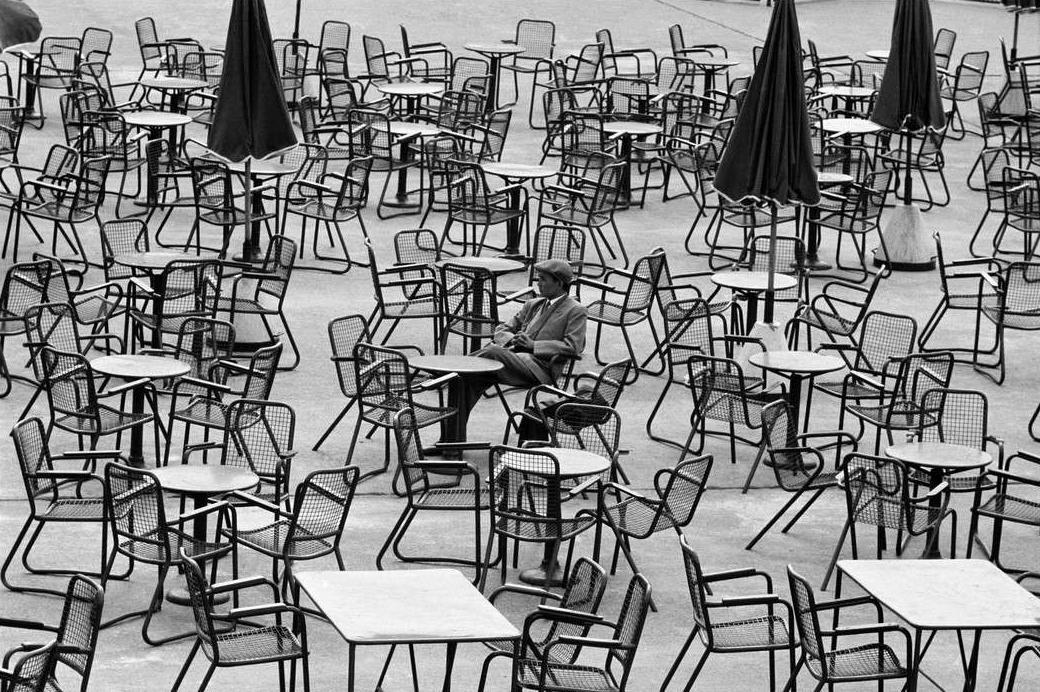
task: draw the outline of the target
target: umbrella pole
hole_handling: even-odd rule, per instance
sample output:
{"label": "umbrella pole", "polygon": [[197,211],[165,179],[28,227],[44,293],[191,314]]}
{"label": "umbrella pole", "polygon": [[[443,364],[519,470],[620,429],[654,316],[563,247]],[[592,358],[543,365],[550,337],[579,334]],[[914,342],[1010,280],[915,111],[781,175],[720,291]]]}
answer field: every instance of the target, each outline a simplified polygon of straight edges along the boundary
{"label": "umbrella pole", "polygon": [[909,128],[903,131],[906,140],[905,149],[906,149],[905,156],[906,170],[904,182],[904,204],[908,205],[913,203],[912,196],[912,146],[913,140]]}
{"label": "umbrella pole", "polygon": [[244,172],[244,208],[245,212],[244,217],[244,237],[242,249],[242,262],[253,262],[254,252],[254,243],[252,221],[252,183],[251,170],[252,156],[246,158]]}
{"label": "umbrella pole", "polygon": [[778,206],[775,201],[770,200],[770,205],[771,219],[768,258],[768,267],[767,288],[765,297],[764,320],[766,324],[772,324],[774,319],[774,286],[776,266],[776,252],[777,222]]}
{"label": "umbrella pole", "polygon": [[292,37],[294,41],[299,39],[299,33],[301,14],[301,4],[302,0],[297,0],[295,6],[295,11],[294,28],[293,32]]}

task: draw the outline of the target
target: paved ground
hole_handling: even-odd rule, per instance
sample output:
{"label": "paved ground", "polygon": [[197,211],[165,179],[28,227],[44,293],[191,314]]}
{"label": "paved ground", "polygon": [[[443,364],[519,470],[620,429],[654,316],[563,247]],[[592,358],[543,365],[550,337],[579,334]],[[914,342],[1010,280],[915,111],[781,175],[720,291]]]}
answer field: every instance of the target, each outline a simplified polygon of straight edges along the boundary
{"label": "paved ground", "polygon": [[[601,26],[612,27],[618,47],[650,45],[666,53],[668,24],[683,23],[688,41],[724,43],[748,70],[752,46],[763,37],[770,13],[756,3],[608,1],[577,7],[551,2],[489,3],[339,2],[304,0],[303,36],[316,40],[321,22],[330,17],[352,22],[357,57],[362,33],[372,33],[397,46],[397,23],[406,23],[415,41],[443,40],[461,55],[465,41],[506,37],[519,17],[549,17],[558,23],[558,54],[576,51]],[[786,594],[784,565],[793,564],[817,584],[830,556],[844,512],[841,494],[828,493],[789,536],[771,535],[750,554],[741,546],[786,498],[763,473],[748,496],[738,491],[751,457],[747,448],[731,466],[725,447],[710,442],[707,451],[717,454],[709,492],[687,534],[709,570],[755,565],[769,571]],[[297,273],[288,301],[290,318],[303,349],[303,366],[278,378],[274,394],[298,410],[296,479],[312,469],[342,464],[349,441],[349,418],[318,454],[308,449],[343,401],[333,377],[324,325],[334,317],[371,309],[369,273],[357,269],[344,277]],[[201,0],[188,4],[149,0],[133,3],[60,3],[49,0],[37,3],[49,35],[78,34],[88,23],[117,30],[112,63],[128,78],[135,76],[138,62],[132,23],[137,16],[155,15],[162,36],[194,35],[207,45],[223,43],[227,2]],[[632,690],[656,690],[691,623],[676,536],[662,534],[636,546],[637,560],[653,585],[659,611],[650,618],[633,675]],[[1036,447],[1025,432],[1040,380],[1029,335],[1013,334],[1008,341],[1009,379],[1000,389],[964,366],[956,370],[954,386],[982,389],[990,398],[992,432],[1005,440],[1008,452]],[[126,690],[169,687],[189,646],[184,643],[153,649],[143,644],[135,624],[126,624],[102,633],[92,690]],[[887,47],[893,2],[817,1],[798,4],[803,38],[815,38],[823,53],[852,53]],[[948,145],[948,174],[955,202],[925,215],[927,228],[942,231],[949,256],[961,256],[982,210],[982,195],[967,190],[963,181],[979,144],[977,137]],[[619,213],[618,221],[633,253],[661,244],[681,269],[699,269],[703,263],[684,254],[681,243],[693,207],[682,199],[662,205],[657,197],[645,209]],[[934,24],[958,31],[955,60],[966,50],[987,49],[993,53],[986,88],[999,88],[998,36],[1009,34],[1012,20],[997,7],[978,3],[933,1]],[[376,550],[402,507],[380,479],[364,484],[348,523],[343,543],[349,569],[372,569]],[[623,401],[625,464],[637,488],[650,489],[655,471],[676,461],[674,452],[648,441],[641,425],[662,381],[646,377],[630,388]],[[877,306],[914,316],[923,324],[938,297],[938,275],[934,273],[896,275],[882,286]],[[767,684],[764,656],[708,661],[698,690],[762,690]],[[315,689],[337,689],[344,671],[345,648],[330,626],[316,622],[311,625]],[[0,550],[5,551],[26,514],[12,453],[0,456],[0,529]],[[91,533],[74,528],[42,538],[40,558],[89,566],[96,550]],[[153,572],[140,570],[130,582],[113,585],[108,595],[108,616],[139,606],[147,597]],[[926,669],[946,687],[960,684],[955,641],[942,634],[926,660]],[[58,601],[5,593],[0,599],[0,612],[57,620]],[[414,532],[416,542],[444,549],[468,544],[453,521],[432,519]],[[274,671],[240,672],[218,672],[214,689],[271,689]],[[517,117],[505,157],[522,161],[536,161],[539,137]],[[1006,635],[984,636],[980,689],[994,689]],[[371,213],[365,217],[381,261],[390,261],[392,233],[416,223],[408,218],[382,223]],[[456,665],[456,689],[473,690],[483,655],[482,646],[465,646]],[[48,145],[61,138],[59,122],[52,118],[42,132],[27,131],[23,147],[25,161],[40,161]],[[687,432],[689,400],[677,391],[661,418],[661,426],[679,437]],[[487,401],[476,410],[470,428],[495,439],[504,424],[499,406]],[[442,666],[440,649],[420,651],[420,690],[434,689]],[[0,429],[9,429],[28,398],[27,389],[19,386],[0,406]],[[379,437],[359,445],[352,462],[369,469],[383,458]],[[270,3],[269,11],[276,36],[290,33],[292,3]],[[1012,531],[1006,543],[1020,559],[1035,558],[1035,536]],[[160,617],[159,628],[171,632],[191,626],[186,611],[169,606]],[[972,334],[969,321],[950,318],[950,328],[935,338],[964,345]],[[611,582],[604,611],[615,613],[629,574],[623,567]],[[393,341],[431,347],[431,333],[420,328],[403,328]],[[360,677],[373,684],[382,651],[362,651]],[[837,412],[826,402],[814,404],[814,427],[834,428]],[[406,689],[408,668],[399,659],[387,689]],[[1037,21],[1023,24],[1023,45],[1037,47]],[[957,498],[962,547],[968,518],[968,499]],[[242,573],[267,572],[268,566],[255,557],[245,556]],[[608,359],[622,355],[621,341],[609,335],[604,350]],[[17,338],[6,350],[13,368],[22,364]],[[356,227],[347,230],[353,252],[363,251]],[[518,623],[529,604],[511,604],[509,614]],[[2,632],[0,645],[22,641],[24,634]],[[88,251],[98,253],[95,231],[87,230]],[[56,117],[56,98],[47,93],[44,108]],[[578,554],[590,552],[590,537],[578,541]],[[1039,680],[1035,667],[1021,689],[1028,689]],[[638,335],[639,351],[648,351],[648,334]],[[498,671],[494,689],[504,689],[504,671]],[[444,217],[434,215],[427,225],[438,230]],[[71,439],[57,438],[55,448],[71,446]],[[530,564],[535,552],[523,551],[521,561]],[[189,220],[180,216],[176,227],[187,228]]]}

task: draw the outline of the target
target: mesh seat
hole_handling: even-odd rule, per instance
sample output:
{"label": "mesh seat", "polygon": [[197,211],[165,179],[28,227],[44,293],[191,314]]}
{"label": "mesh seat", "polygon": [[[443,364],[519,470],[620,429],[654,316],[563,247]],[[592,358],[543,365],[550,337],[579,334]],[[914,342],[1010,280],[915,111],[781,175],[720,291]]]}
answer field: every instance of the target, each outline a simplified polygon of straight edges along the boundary
{"label": "mesh seat", "polygon": [[[897,678],[906,676],[907,672],[892,648],[886,645],[868,644],[837,651],[827,652],[826,657],[826,668],[834,676],[852,680],[860,679]],[[824,669],[816,660],[807,657],[806,664],[818,674]]]}
{"label": "mesh seat", "polygon": [[[1040,467],[1040,457],[1027,452],[1019,452],[1010,456],[1000,468],[987,468],[981,484],[977,484],[973,501],[971,521],[969,529],[967,556],[970,557],[977,542],[991,561],[1006,571],[1013,572],[1025,571],[1032,568],[1018,569],[1008,566],[1001,556],[1004,521],[1035,527],[1040,526],[1040,484],[1035,477],[1035,470]],[[979,518],[992,519],[991,542],[987,550],[979,538]],[[996,485],[991,495],[983,495],[983,487]]]}

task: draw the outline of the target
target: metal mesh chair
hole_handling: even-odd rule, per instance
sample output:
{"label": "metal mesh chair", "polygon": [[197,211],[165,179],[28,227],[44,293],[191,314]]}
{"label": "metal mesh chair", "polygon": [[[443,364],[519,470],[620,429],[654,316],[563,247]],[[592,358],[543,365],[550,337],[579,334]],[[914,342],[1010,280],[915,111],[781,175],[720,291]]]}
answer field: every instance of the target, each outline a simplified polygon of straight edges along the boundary
{"label": "metal mesh chair", "polygon": [[[651,586],[642,575],[635,575],[629,582],[616,622],[607,621],[597,616],[568,611],[538,613],[526,621],[517,679],[514,683],[521,688],[545,692],[562,689],[583,692],[606,690],[621,692],[628,689],[629,677],[635,656],[638,650],[651,598]],[[530,645],[535,639],[534,628],[553,621],[572,621],[603,627],[607,630],[605,638],[577,637],[569,636],[558,638],[539,650]],[[604,658],[603,664],[556,662],[556,650],[560,648],[570,649],[575,646],[600,650]]]}
{"label": "metal mesh chair", "polygon": [[340,570],[345,569],[339,543],[351,506],[360,474],[357,466],[344,466],[339,468],[314,471],[307,475],[296,488],[291,511],[266,502],[255,496],[236,491],[231,496],[244,507],[266,510],[271,523],[247,529],[223,528],[223,534],[229,538],[234,538],[238,544],[272,559],[272,580],[280,585],[283,597],[293,594],[294,602],[298,602],[298,589],[293,574],[294,563],[333,555]]}
{"label": "metal mesh chair", "polygon": [[[699,638],[704,649],[685,687],[691,689],[711,653],[739,653],[769,651],[770,688],[775,689],[776,652],[788,650],[791,671],[795,669],[795,653],[794,616],[791,605],[774,592],[772,579],[768,573],[752,568],[742,568],[713,573],[704,573],[698,555],[688,544],[685,536],[680,536],[679,542],[682,552],[688,588],[692,604],[693,626],[663,682],[661,688],[666,689],[695,639]],[[765,588],[750,595],[718,593],[732,584],[750,581]]]}
{"label": "metal mesh chair", "polygon": [[[1040,177],[1035,172],[1019,168],[1003,167],[1001,186],[1003,219],[993,239],[994,254],[1011,254],[1015,252],[1002,246],[1007,239],[1016,240],[1021,239],[1021,252],[1023,261],[1029,261],[1034,257],[1037,241],[1037,233],[1040,233]],[[1008,230],[1015,231],[1009,235]]]}
{"label": "metal mesh chair", "polygon": [[[525,236],[525,228],[528,222],[526,207],[527,203],[527,189],[517,183],[494,189],[489,187],[485,174],[479,163],[459,161],[455,165],[455,177],[448,185],[449,201],[447,217],[440,241],[443,249],[445,242],[453,242],[449,232],[455,223],[461,224],[463,229],[462,254],[480,255],[484,249],[501,250],[504,248],[487,245],[486,240],[491,226],[518,224],[517,239]],[[513,206],[510,193],[518,190],[520,195],[520,205]],[[478,228],[482,228],[478,235]]]}
{"label": "metal mesh chair", "polygon": [[[826,589],[827,584],[847,538],[851,535],[852,559],[859,559],[856,524],[874,526],[877,531],[876,558],[881,559],[886,548],[885,529],[896,531],[895,554],[900,557],[911,539],[928,533],[926,551],[937,547],[939,531],[944,520],[950,518],[950,541],[951,557],[956,555],[956,512],[948,507],[949,501],[948,485],[944,482],[920,496],[912,494],[914,484],[910,481],[906,465],[899,460],[850,452],[842,461],[842,478],[846,499],[847,515],[834,552],[825,574],[822,588]],[[841,575],[839,571],[837,593],[841,590]]]}
{"label": "metal mesh chair", "polygon": [[[612,482],[601,486],[596,510],[581,510],[598,519],[593,559],[598,562],[602,523],[606,524],[614,534],[615,545],[610,574],[616,573],[619,553],[623,552],[634,575],[640,573],[631,552],[631,539],[645,539],[660,531],[671,529],[681,536],[682,530],[692,521],[707,483],[713,463],[712,455],[705,455],[681,461],[673,467],[659,470],[654,477],[654,488],[658,497],[649,498],[627,487]],[[609,503],[606,497],[614,494],[615,502]]]}
{"label": "metal mesh chair", "polygon": [[127,314],[133,338],[129,340],[130,348],[136,352],[138,343],[145,343],[144,330],[151,331],[150,346],[160,349],[164,335],[177,333],[185,319],[197,317],[210,318],[214,317],[220,294],[221,264],[214,260],[176,260],[168,264],[162,271],[154,285],[160,290],[153,292],[152,285],[139,281],[134,282],[135,296],[139,294],[146,296],[151,302],[151,306],[131,305]]}
{"label": "metal mesh chair", "polygon": [[[987,396],[981,391],[964,389],[934,388],[925,393],[921,406],[928,416],[921,416],[915,437],[922,442],[949,443],[991,453],[998,469],[1004,468],[1004,449],[1003,442],[989,433],[989,409]],[[994,487],[993,480],[984,476],[979,470],[947,474],[943,477],[951,492],[975,492],[979,483],[985,491]],[[919,469],[911,469],[910,481],[926,485],[930,483],[929,474]]]}
{"label": "metal mesh chair", "polygon": [[[562,595],[540,588],[510,583],[497,588],[488,597],[492,605],[501,597],[514,594],[540,598],[544,603],[528,617],[536,617],[545,610],[544,600],[555,603],[548,609],[553,612],[560,609],[587,615],[596,615],[607,583],[605,569],[585,557],[577,559],[570,572]],[[591,627],[591,622],[561,620],[551,622],[543,635],[528,643],[535,651],[541,651],[549,644],[557,641],[562,637],[585,637]],[[499,658],[512,657],[517,647],[512,640],[496,640],[485,643],[493,651],[485,658],[478,690],[483,692],[491,663]],[[581,650],[579,646],[566,646],[561,644],[553,647],[554,663],[575,663]]]}
{"label": "metal mesh chair", "polygon": [[[561,512],[561,500],[559,462],[550,451],[499,446],[493,446],[489,455],[489,465],[491,469],[490,490],[490,522],[493,534],[487,545],[484,564],[490,566],[492,551],[497,544],[503,584],[507,571],[506,540],[550,545],[553,558],[547,562],[553,564],[562,542],[569,542],[573,549],[573,539],[596,523],[595,516],[579,515],[564,517]],[[485,569],[481,576],[480,589],[483,590],[489,570]],[[568,572],[570,559],[563,572]]]}
{"label": "metal mesh chair", "polygon": [[[393,426],[398,454],[398,469],[393,485],[396,493],[397,477],[402,479],[407,504],[376,555],[376,569],[383,569],[383,559],[388,550],[392,550],[395,557],[402,562],[447,563],[471,567],[475,569],[474,584],[479,583],[482,571],[489,567],[481,562],[483,534],[481,512],[488,510],[488,496],[478,469],[467,462],[425,458],[414,410],[405,408],[394,415]],[[404,554],[401,549],[401,543],[416,516],[423,511],[473,512],[474,548],[471,559],[449,556]],[[471,483],[465,486],[439,487],[433,482],[436,478],[448,476],[457,484],[467,477]],[[462,536],[454,535],[452,543],[458,544]]]}
{"label": "metal mesh chair", "polygon": [[[173,344],[166,344],[160,349],[141,349],[141,353],[175,358],[189,367],[187,377],[203,380],[208,379],[211,368],[221,361],[227,361],[232,358],[235,341],[235,329],[233,324],[227,321],[209,317],[187,317],[181,322]],[[187,394],[189,390],[196,394],[205,394],[207,390],[202,387],[184,387],[178,393]]]}
{"label": "metal mesh chair", "polygon": [[[185,245],[185,249],[195,241],[196,254],[200,254],[203,248],[217,252],[222,258],[226,256],[231,236],[236,228],[242,227],[247,233],[245,205],[252,202],[243,198],[243,193],[236,192],[232,182],[232,172],[227,164],[209,158],[194,157],[189,160],[189,165],[195,211],[195,220]],[[202,225],[219,227],[221,233],[220,246],[204,246],[202,242]],[[250,217],[251,223],[269,222],[275,218],[275,212],[264,209],[261,194],[259,207],[254,207]],[[270,183],[252,188],[253,195],[257,195],[269,188]]]}
{"label": "metal mesh chair", "polygon": [[595,35],[596,41],[604,45],[604,51],[602,69],[604,78],[623,77],[630,77],[651,79],[656,76],[658,59],[656,54],[651,48],[642,48],[616,49],[613,43],[611,31],[607,29],[599,29]]}
{"label": "metal mesh chair", "polygon": [[224,447],[225,455],[222,461],[225,465],[236,465],[248,468],[260,478],[260,485],[253,494],[276,505],[288,504],[291,497],[289,482],[295,450],[296,413],[288,403],[263,400],[237,399],[228,406],[227,414],[228,422]]}
{"label": "metal mesh chair", "polygon": [[[989,483],[980,483],[976,488],[972,506],[966,555],[970,558],[977,541],[990,561],[1008,572],[1020,572],[1024,569],[1011,567],[1001,559],[1001,550],[1003,543],[1004,521],[1032,527],[1040,527],[1040,485],[1033,474],[1040,466],[1040,457],[1028,452],[1020,451],[1009,457],[1001,467],[986,469],[984,478]],[[979,539],[979,521],[982,517],[992,521],[991,541],[988,550]],[[987,496],[983,494],[991,485],[995,485],[993,493]]]}
{"label": "metal mesh chair", "polygon": [[515,35],[511,42],[524,47],[524,52],[513,56],[502,62],[501,68],[512,73],[514,92],[514,102],[519,100],[519,74],[532,74],[532,81],[529,106],[528,122],[532,129],[536,128],[534,120],[534,106],[537,101],[535,93],[539,78],[551,74],[555,44],[555,24],[549,20],[525,19],[517,21]]}
{"label": "metal mesh chair", "polygon": [[13,377],[8,367],[3,348],[6,337],[24,334],[26,327],[24,319],[27,312],[32,306],[47,302],[48,285],[51,279],[52,265],[44,260],[38,262],[13,264],[6,272],[0,298],[0,376],[3,380],[3,389],[0,396],[6,397],[10,392]]}
{"label": "metal mesh chair", "polygon": [[19,646],[5,653],[4,659],[9,662],[15,654],[22,654],[12,668],[0,667],[0,683],[3,683],[5,692],[44,692],[51,689],[58,647],[56,641],[43,646],[31,645]]}
{"label": "metal mesh chair", "polygon": [[[820,684],[867,681],[897,679],[909,679],[914,665],[910,633],[900,625],[881,622],[882,613],[880,605],[868,597],[841,599],[817,602],[815,594],[809,583],[788,565],[788,575],[793,607],[801,640],[802,653],[786,687],[792,688],[803,665]],[[874,607],[878,624],[824,628],[820,624],[820,613],[832,613],[836,616],[844,609],[861,605]],[[888,637],[902,639],[905,646],[902,662],[894,646],[884,640]],[[861,635],[877,635],[877,641],[863,643]],[[843,644],[842,637],[859,637],[859,642]],[[825,646],[825,637],[830,637],[831,645]]]}
{"label": "metal mesh chair", "polygon": [[30,72],[23,72],[21,79],[25,84],[27,90],[31,87],[35,92],[36,106],[35,113],[26,112],[26,119],[38,121],[37,128],[42,128],[44,123],[42,103],[42,89],[54,89],[64,91],[69,89],[80,59],[81,45],[80,37],[64,36],[66,37],[46,37],[41,41],[34,71]]}
{"label": "metal mesh chair", "polygon": [[[383,220],[416,212],[411,203],[404,199],[397,199],[410,195],[407,186],[407,172],[411,169],[421,169],[422,159],[413,155],[412,146],[418,139],[418,134],[395,135],[391,130],[389,114],[377,110],[357,108],[349,111],[348,132],[354,158],[372,157],[371,170],[386,173],[385,180],[376,207],[377,216]],[[426,192],[424,178],[419,175],[418,202],[414,206],[421,209]],[[388,196],[391,180],[396,175],[398,182],[392,199]],[[394,212],[386,211],[399,208],[403,210]]]}
{"label": "metal mesh chair", "polygon": [[[297,660],[302,662],[303,689],[309,690],[309,654],[307,646],[306,619],[300,609],[280,602],[277,597],[277,586],[269,580],[259,577],[214,584],[208,583],[200,565],[181,547],[180,562],[186,580],[195,627],[196,639],[171,689],[177,691],[200,648],[210,663],[199,689],[205,689],[217,667],[236,667],[278,662],[280,688],[285,689],[285,662],[290,662],[290,689],[295,690]],[[273,602],[245,607],[235,607],[228,612],[216,611],[213,597],[233,592],[237,602],[238,592],[255,587],[270,587]],[[245,618],[275,615],[274,625],[260,625]],[[292,625],[287,627],[282,622],[282,615],[291,615]],[[216,627],[217,620],[222,623],[230,621],[231,627]]]}
{"label": "metal mesh chair", "polygon": [[329,321],[327,328],[331,349],[331,360],[336,370],[337,381],[342,395],[347,398],[347,403],[324,431],[312,448],[316,452],[357,401],[358,391],[354,362],[354,348],[358,343],[370,341],[366,319],[361,315],[348,315]]}
{"label": "metal mesh chair", "polygon": [[[347,138],[346,122],[338,120],[323,123],[319,115],[320,107],[315,97],[305,96],[299,101],[297,110],[304,142],[313,146],[321,146],[325,148],[328,160],[343,160],[352,158],[349,138]],[[344,93],[354,94],[348,81],[345,85],[335,89],[329,100],[334,100],[338,107],[343,108]],[[356,106],[357,99],[346,99],[355,101],[350,107]],[[344,117],[349,108],[345,108]]]}
{"label": "metal mesh chair", "polygon": [[[201,427],[207,436],[211,431],[226,431],[228,407],[234,398],[269,400],[277,370],[277,366],[283,347],[279,340],[272,345],[261,348],[253,353],[247,365],[227,360],[219,360],[210,366],[205,379],[188,376],[178,379],[172,391],[166,433],[166,442],[163,458],[163,465],[168,465],[172,442],[173,424],[180,420],[185,426],[182,443],[182,457],[190,447],[190,435],[192,426]],[[243,378],[239,382],[231,378]]]}
{"label": "metal mesh chair", "polygon": [[956,32],[944,27],[937,29],[933,47],[933,51],[937,68],[944,70],[948,68],[957,36]]}
{"label": "metal mesh chair", "polygon": [[496,328],[501,322],[498,315],[498,301],[497,276],[485,268],[454,265],[450,261],[440,266],[441,325],[439,352],[446,352],[447,340],[452,334],[463,337],[463,352],[468,353],[480,347],[473,343],[492,339]]}
{"label": "metal mesh chair", "polygon": [[[993,288],[997,295],[996,304],[980,301],[976,314],[972,362],[975,369],[998,384],[1002,384],[1005,376],[1005,342],[1007,330],[1035,331],[1040,328],[1040,313],[1037,308],[1040,304],[1040,262],[1014,262],[996,277],[985,273],[982,278]],[[981,328],[983,317],[994,325],[994,344],[987,348],[981,347]],[[982,358],[988,353],[992,357],[987,361]]]}
{"label": "metal mesh chair", "polygon": [[[793,413],[791,405],[785,401],[774,401],[762,409],[763,432],[768,458],[767,465],[772,466],[778,487],[793,495],[744,548],[749,551],[805,493],[810,492],[810,496],[781,531],[786,534],[827,489],[838,486],[838,479],[843,471],[840,459],[842,447],[847,444],[855,451],[857,444],[853,435],[843,431],[833,431],[799,434],[793,428]],[[833,471],[825,470],[824,457],[820,447],[811,446],[811,441],[833,439],[835,462]],[[746,492],[751,479],[750,475],[743,491]]]}
{"label": "metal mesh chair", "polygon": [[217,515],[222,525],[234,528],[237,523],[232,508],[225,502],[218,502],[180,516],[167,517],[162,487],[153,473],[119,464],[110,464],[105,467],[105,509],[113,535],[113,544],[102,578],[102,587],[107,587],[117,556],[122,555],[130,560],[131,570],[135,562],[156,567],[158,571],[156,585],[146,609],[117,616],[105,623],[105,627],[130,619],[143,616],[142,635],[147,643],[154,646],[191,636],[195,632],[187,632],[156,638],[150,632],[150,624],[154,615],[160,610],[164,596],[165,579],[171,567],[179,567],[183,548],[188,556],[201,560],[212,560],[215,573],[218,559],[234,552],[234,543],[220,540],[219,534],[212,539],[194,536],[187,524],[210,515]]}
{"label": "metal mesh chair", "polygon": [[[41,593],[62,596],[63,592],[48,588],[15,584],[7,574],[15,558],[19,553],[22,566],[29,574],[56,575],[69,575],[83,570],[33,567],[29,561],[29,556],[43,527],[49,523],[81,522],[98,525],[101,530],[101,556],[98,570],[92,574],[100,574],[100,565],[104,564],[108,554],[104,507],[101,498],[82,495],[82,490],[102,481],[94,472],[96,461],[119,458],[119,452],[96,450],[67,452],[55,455],[50,452],[42,421],[36,417],[17,422],[11,432],[29,507],[28,516],[15,538],[0,570],[0,577],[6,589],[16,592]],[[79,461],[78,469],[55,468],[55,461]],[[22,543],[31,528],[33,532],[23,549]]]}
{"label": "metal mesh chair", "polygon": [[[581,277],[575,281],[576,286],[599,290],[599,298],[588,303],[588,321],[596,323],[595,355],[597,362],[602,365],[607,364],[600,354],[603,327],[608,326],[620,329],[630,358],[633,363],[639,363],[629,332],[630,327],[646,322],[649,327],[654,346],[660,347],[660,339],[650,315],[666,257],[662,249],[656,248],[649,254],[638,259],[631,272],[616,268],[610,269],[603,275],[603,282]],[[628,285],[622,288],[609,283],[614,277]]]}
{"label": "metal mesh chair", "polygon": [[960,104],[977,99],[980,93],[989,59],[989,51],[964,52],[954,74],[952,83],[948,82],[941,90],[941,97],[952,101],[951,130],[959,135],[951,139],[963,139],[968,131],[960,111]]}
{"label": "metal mesh chair", "polygon": [[[422,262],[380,267],[370,242],[366,242],[375,304],[367,320],[368,340],[373,340],[385,321],[388,325],[379,343],[385,344],[402,320],[426,320],[432,327],[434,349],[441,346],[442,296],[432,264]],[[435,249],[438,244],[433,240]]]}
{"label": "metal mesh chair", "polygon": [[[83,160],[104,156],[110,157],[108,172],[119,174],[119,186],[114,192],[116,200],[114,212],[117,217],[122,216],[121,209],[124,199],[138,197],[144,189],[142,181],[142,170],[146,167],[147,161],[142,151],[141,143],[148,137],[147,132],[136,132],[125,122],[123,114],[117,111],[107,110],[98,112],[87,112],[82,114],[80,138],[75,142]],[[137,179],[132,193],[127,188],[127,181],[131,174]]]}
{"label": "metal mesh chair", "polygon": [[812,346],[812,330],[821,331],[831,342],[838,343],[839,339],[850,341],[855,345],[854,336],[871,307],[873,299],[882,278],[882,274],[875,274],[867,287],[839,280],[830,281],[824,284],[808,304],[799,306],[786,328],[789,342],[792,348],[798,348],[801,329],[804,324],[808,348]]}
{"label": "metal mesh chair", "polygon": [[[881,252],[876,256],[887,259],[887,251],[884,245],[884,236],[880,232],[880,219],[891,183],[892,170],[879,170],[865,176],[863,183],[854,183],[848,186],[848,196],[825,191],[824,196],[834,201],[840,202],[840,206],[824,211],[816,222],[819,227],[838,231],[838,241],[835,249],[836,265],[839,269],[857,272],[861,275],[857,283],[865,282],[872,274],[867,268],[865,238],[868,233],[877,232],[881,245]],[[845,236],[849,236],[859,261],[858,266],[841,264],[841,247]],[[880,275],[888,275],[887,265]]]}

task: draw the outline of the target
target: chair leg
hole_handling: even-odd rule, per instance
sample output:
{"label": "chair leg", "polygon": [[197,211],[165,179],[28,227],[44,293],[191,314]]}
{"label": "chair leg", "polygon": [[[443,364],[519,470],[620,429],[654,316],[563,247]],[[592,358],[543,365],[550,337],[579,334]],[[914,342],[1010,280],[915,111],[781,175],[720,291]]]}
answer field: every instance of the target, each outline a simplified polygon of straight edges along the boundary
{"label": "chair leg", "polygon": [[[839,557],[852,523],[848,518],[843,527],[831,559],[827,568],[823,582],[821,586],[821,590],[826,590],[831,575]],[[852,542],[855,550],[855,541]]]}
{"label": "chair leg", "polygon": [[678,668],[684,658],[697,635],[699,628],[695,625],[686,639],[668,671],[660,687],[660,692],[665,692]]}
{"label": "chair leg", "polygon": [[172,687],[170,692],[177,692],[196,654],[200,648],[200,642],[197,638],[184,662]]}

